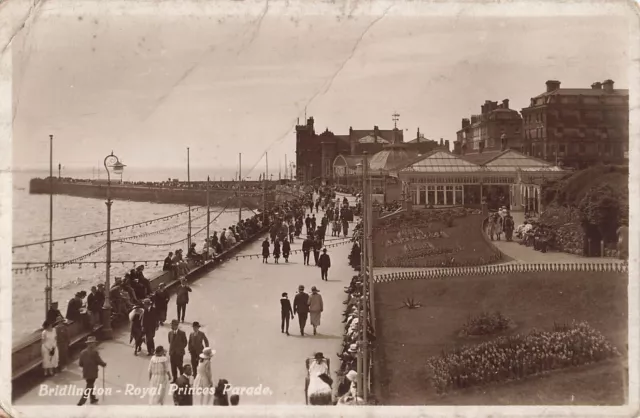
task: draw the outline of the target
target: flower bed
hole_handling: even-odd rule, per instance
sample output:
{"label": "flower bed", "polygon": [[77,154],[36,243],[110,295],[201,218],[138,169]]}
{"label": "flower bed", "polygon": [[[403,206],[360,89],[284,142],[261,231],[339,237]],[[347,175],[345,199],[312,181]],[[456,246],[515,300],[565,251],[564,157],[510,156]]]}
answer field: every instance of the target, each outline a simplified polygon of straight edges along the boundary
{"label": "flower bed", "polygon": [[440,356],[428,359],[427,363],[432,372],[431,381],[439,394],[452,390],[495,382],[520,379],[547,371],[597,362],[619,355],[617,349],[610,344],[602,334],[592,328],[584,321],[563,327],[557,327],[551,333],[534,330],[527,335],[518,335],[498,338],[492,341],[474,346],[466,346]]}
{"label": "flower bed", "polygon": [[465,324],[463,325],[459,335],[462,336],[480,336],[494,334],[508,329],[513,323],[510,319],[503,315],[498,311],[492,313],[484,312],[477,316],[469,318]]}

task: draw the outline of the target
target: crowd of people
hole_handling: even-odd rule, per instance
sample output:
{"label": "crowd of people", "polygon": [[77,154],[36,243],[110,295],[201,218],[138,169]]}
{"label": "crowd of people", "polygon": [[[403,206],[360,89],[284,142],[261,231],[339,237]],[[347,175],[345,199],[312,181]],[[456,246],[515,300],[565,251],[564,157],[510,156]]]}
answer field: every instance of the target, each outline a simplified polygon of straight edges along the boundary
{"label": "crowd of people", "polygon": [[[239,183],[236,181],[210,181],[212,182],[200,181],[186,182],[173,179],[168,179],[165,181],[156,181],[152,182],[148,181],[117,181],[118,185],[152,188],[164,188],[205,190],[208,188],[211,190],[230,190],[263,191],[266,183],[257,181],[244,181]],[[54,177],[54,181],[59,181],[67,183],[98,184],[104,183],[106,179],[102,180],[90,179],[83,179],[67,177]],[[266,189],[273,189],[275,186],[274,182],[267,182]],[[116,184],[116,179],[112,181]],[[48,176],[45,180],[49,180]]]}
{"label": "crowd of people", "polygon": [[486,227],[486,232],[492,241],[495,239],[500,240],[502,235],[504,233],[506,241],[512,241],[514,229],[514,220],[506,206],[502,206],[498,211],[489,215]]}

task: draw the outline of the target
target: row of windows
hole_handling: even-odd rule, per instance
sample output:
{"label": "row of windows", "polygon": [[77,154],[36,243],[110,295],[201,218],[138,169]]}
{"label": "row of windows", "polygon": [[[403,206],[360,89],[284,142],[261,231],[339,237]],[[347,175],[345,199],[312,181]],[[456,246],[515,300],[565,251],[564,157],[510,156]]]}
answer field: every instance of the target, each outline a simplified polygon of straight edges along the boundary
{"label": "row of windows", "polygon": [[[460,177],[413,177],[409,178],[410,183],[417,185],[430,183],[429,184],[447,183],[450,184],[469,184],[473,185],[482,183],[487,184],[509,184],[515,182],[515,177],[511,176],[491,176],[482,177],[467,176],[469,177],[462,176]],[[463,187],[457,185],[454,187]],[[425,186],[428,187],[435,187],[433,186]]]}

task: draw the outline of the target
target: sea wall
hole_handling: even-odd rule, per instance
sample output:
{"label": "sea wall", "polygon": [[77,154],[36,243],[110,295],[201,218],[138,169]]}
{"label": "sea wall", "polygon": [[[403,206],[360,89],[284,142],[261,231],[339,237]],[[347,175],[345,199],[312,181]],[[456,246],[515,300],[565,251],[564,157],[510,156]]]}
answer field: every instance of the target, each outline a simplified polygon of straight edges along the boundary
{"label": "sea wall", "polygon": [[[81,321],[64,321],[57,324],[59,363],[61,367],[68,363],[70,356],[70,349],[82,342],[90,335],[98,336],[102,327],[97,317],[90,317],[88,313],[84,313]],[[41,329],[13,344],[12,353],[12,380],[15,381],[32,372],[41,370],[42,357],[41,352]],[[188,281],[196,279],[219,265],[265,234],[267,228],[252,237],[235,245],[203,265],[197,266],[192,263],[189,264],[189,272],[186,277]],[[151,286],[154,291],[161,283],[165,284],[169,292],[173,291],[179,282],[172,272],[163,272],[154,277],[150,277]],[[129,322],[113,323],[114,330],[125,326]]]}
{"label": "sea wall", "polygon": [[[173,204],[187,204],[203,206],[207,204],[207,198],[205,189],[164,187],[137,185],[123,185],[115,183],[111,185],[111,198],[115,200],[121,200]],[[242,190],[218,189],[213,188],[209,193],[209,202],[211,206],[218,206],[239,207],[241,199],[243,207],[254,209],[262,209],[265,198],[267,208],[272,207],[276,201],[287,200],[294,197],[269,189],[265,194],[259,189]],[[103,183],[91,182],[70,182],[62,180],[54,179],[52,183],[53,187],[52,193],[80,197],[102,199],[107,199],[107,185]],[[30,182],[29,193],[34,194],[50,194],[50,182],[46,179],[33,178]]]}

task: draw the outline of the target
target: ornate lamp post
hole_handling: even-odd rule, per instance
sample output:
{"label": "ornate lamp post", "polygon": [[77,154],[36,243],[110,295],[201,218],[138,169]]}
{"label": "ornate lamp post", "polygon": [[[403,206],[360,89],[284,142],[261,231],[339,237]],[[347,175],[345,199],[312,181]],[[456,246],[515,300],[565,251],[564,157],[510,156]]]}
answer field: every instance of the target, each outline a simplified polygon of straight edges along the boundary
{"label": "ornate lamp post", "polygon": [[108,177],[107,190],[107,233],[106,256],[105,302],[102,309],[103,319],[103,335],[105,339],[113,339],[113,333],[111,325],[110,283],[111,244],[110,228],[111,216],[111,208],[112,202],[110,193],[111,177],[110,167],[112,169],[114,174],[121,176],[125,165],[120,162],[117,156],[112,153],[104,158],[104,166],[107,172]]}

